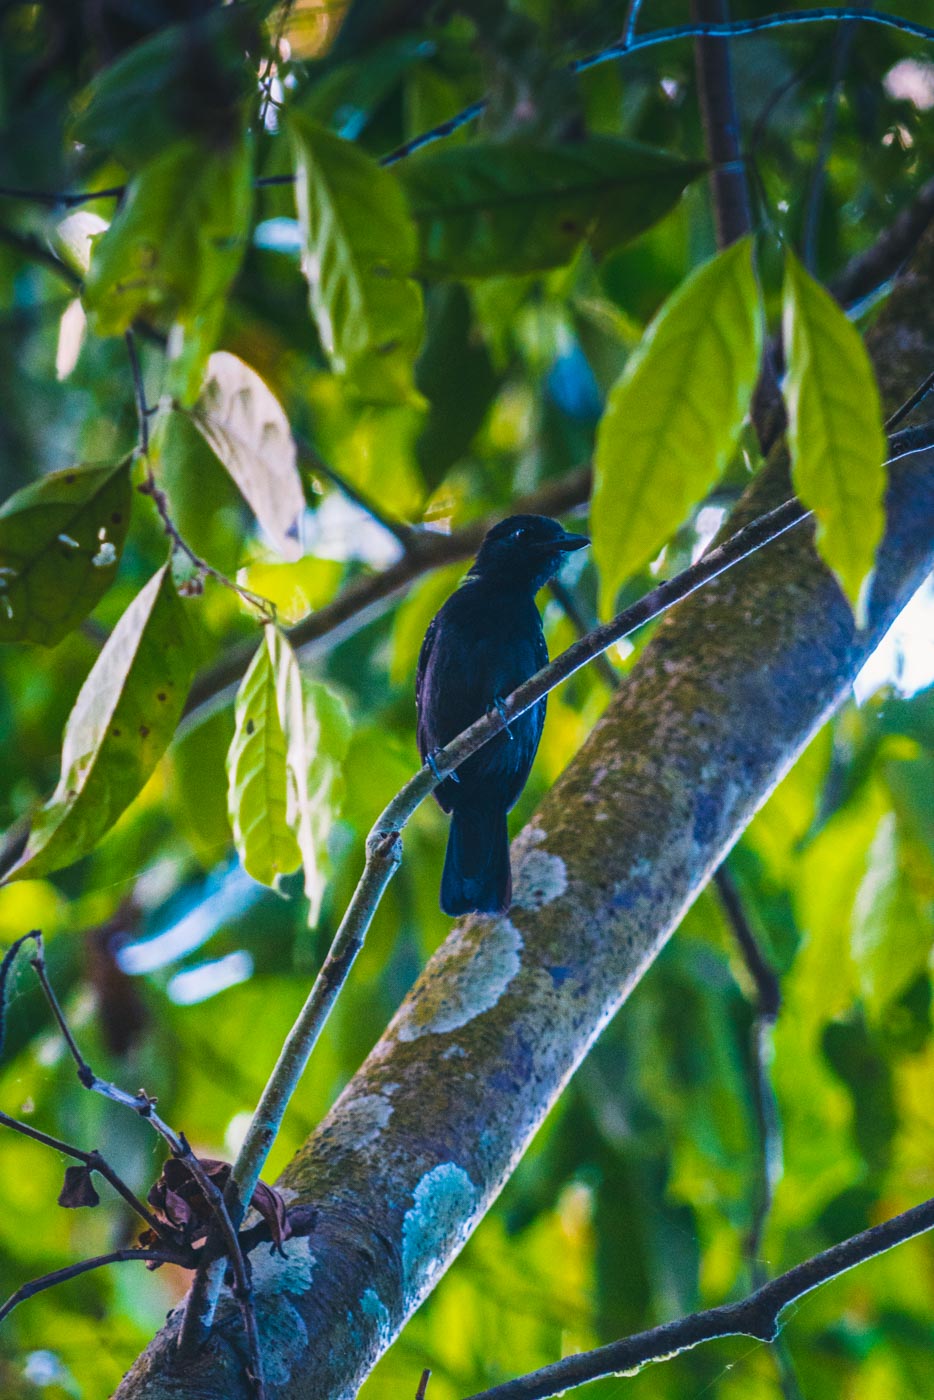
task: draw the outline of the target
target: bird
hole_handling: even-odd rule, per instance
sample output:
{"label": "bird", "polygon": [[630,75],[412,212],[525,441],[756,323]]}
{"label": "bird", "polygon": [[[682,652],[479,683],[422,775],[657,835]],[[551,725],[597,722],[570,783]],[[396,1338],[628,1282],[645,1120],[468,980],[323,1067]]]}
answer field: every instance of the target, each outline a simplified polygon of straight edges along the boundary
{"label": "bird", "polygon": [[[535,595],[558,571],[567,554],[591,543],[586,536],[567,532],[560,523],[546,516],[523,514],[506,518],[488,531],[468,573],[428,626],[419,656],[416,679],[417,743],[423,761],[434,767],[433,754],[492,708],[502,711],[502,700],[549,661],[548,652]],[[437,784],[433,795],[451,819],[440,891],[440,906],[447,915],[505,912],[512,900],[507,817],[526,784],[541,736],[547,706],[544,697]]]}

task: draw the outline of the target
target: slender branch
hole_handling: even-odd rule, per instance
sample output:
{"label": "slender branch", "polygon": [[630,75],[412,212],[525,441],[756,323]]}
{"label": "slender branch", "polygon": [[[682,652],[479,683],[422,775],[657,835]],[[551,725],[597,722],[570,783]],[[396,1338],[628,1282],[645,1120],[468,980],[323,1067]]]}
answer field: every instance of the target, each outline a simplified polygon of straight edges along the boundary
{"label": "slender branch", "polygon": [[[719,249],[724,249],[749,232],[752,226],[747,185],[741,151],[738,115],[728,39],[705,36],[697,40],[695,54],[699,102],[706,146],[711,165],[710,177]],[[729,19],[728,0],[692,0],[691,15],[700,23],[727,24]]]}
{"label": "slender branch", "polygon": [[18,1304],[39,1293],[82,1274],[112,1263],[136,1260],[159,1263],[174,1263],[190,1268],[191,1262],[187,1254],[178,1251],[150,1250],[129,1247],[84,1260],[44,1275],[22,1286],[0,1306],[0,1321],[7,1317]]}
{"label": "slender branch", "polygon": [[56,255],[52,250],[44,246],[37,238],[0,225],[0,243],[12,248],[30,261],[42,265],[64,280],[75,291],[80,291],[83,284],[79,275]]}
{"label": "slender branch", "polygon": [[876,291],[896,274],[909,256],[934,217],[934,177],[921,187],[910,204],[901,212],[868,249],[854,257],[838,276],[831,281],[830,289],[835,298],[845,307],[851,307]]}
{"label": "slender branch", "polygon": [[43,1132],[0,1111],[0,1124],[77,1160],[106,1179],[134,1211],[157,1235],[174,1243],[174,1235],[159,1218],[155,1216],[122,1179],[97,1150],[86,1151]]}
{"label": "slender branch", "polygon": [[361,509],[399,542],[406,553],[412,548],[413,528],[382,509],[372,498],[355,486],[345,477],[321,458],[310,442],[302,435],[293,430],[292,435],[300,456],[310,473],[324,478],[336,487],[350,501]]}
{"label": "slender branch", "polygon": [[[409,552],[382,572],[358,577],[329,604],[315,612],[287,632],[292,646],[304,650],[326,640],[332,643],[351,635],[376,616],[415,579],[436,568],[470,558],[476,552],[487,529],[502,517],[500,513],[482,518],[448,535],[429,530],[413,531]],[[219,696],[239,681],[249,665],[255,648],[251,643],[232,648],[216,665],[196,678],[188,697],[185,713],[192,724],[209,714]],[[512,504],[515,512],[560,515],[588,501],[592,480],[589,466],[576,470]]]}
{"label": "slender branch", "polygon": [[[636,37],[631,31],[635,16],[625,25],[623,38],[606,48],[572,62],[567,68],[575,74],[653,47],[687,39],[707,37],[742,37],[777,28],[852,21],[881,25],[929,42],[934,41],[934,28],[894,15],[851,7],[826,7],[787,13],[775,13],[755,18],[718,23],[696,23],[660,29]],[[487,105],[486,98],[474,102],[447,120],[405,142],[382,158],[382,165],[392,165],[430,144],[452,134],[482,115]],[[118,198],[125,192],[125,185],[87,192],[49,192],[0,187],[0,195],[56,206],[73,207],[101,198]],[[295,182],[295,175],[289,173],[261,178],[255,182],[257,187],[289,185]]]}
{"label": "slender branch", "polygon": [[144,382],[139,358],[137,353],[134,333],[132,329],[126,329],[125,338],[132,375],[139,430],[139,449],[148,466],[149,440],[149,409],[146,400]]}
{"label": "slender branch", "polygon": [[832,149],[840,91],[858,27],[852,22],[841,26],[834,36],[832,61],[829,88],[825,98],[820,137],[807,195],[804,233],[802,241],[802,260],[806,268],[813,273],[816,266],[818,238],[827,165]]}
{"label": "slender branch", "polygon": [[758,1014],[772,1022],[776,1020],[780,1009],[781,995],[779,978],[763,954],[747,917],[744,906],[732,877],[725,865],[720,865],[713,878],[716,888],[733,933],[756,989]]}
{"label": "slender branch", "polygon": [[[239,1304],[248,1346],[248,1374],[251,1379],[255,1400],[266,1400],[249,1265],[243,1253],[237,1229],[244,1212],[235,1191],[231,1192],[237,1218],[235,1226],[225,1197],[206,1171],[182,1133],[176,1134],[155,1110],[155,1101],[141,1089],[135,1096],[98,1077],[84,1058],[71,1032],[48,975],[41,932],[33,931],[18,942],[33,939],[37,947],[30,960],[77,1069],[78,1078],[84,1087],[132,1110],[148,1121],[167,1145],[173,1156],[183,1161],[197,1184],[213,1217],[234,1276],[234,1296]],[[192,1267],[191,1255],[186,1255],[187,1267]],[[245,1199],[251,1199],[256,1181]],[[50,1275],[53,1282],[61,1279]]]}
{"label": "slender branch", "polygon": [[890,432],[908,417],[934,387],[934,371],[931,372],[914,392],[889,418],[885,424],[886,431]]}
{"label": "slender branch", "polygon": [[735,1335],[749,1336],[770,1344],[780,1333],[781,1313],[792,1303],[850,1269],[934,1228],[934,1200],[930,1200],[824,1251],[787,1271],[739,1302],[704,1310],[591,1351],[566,1357],[557,1363],[473,1395],[469,1400],[543,1400],[574,1387],[605,1376],[633,1372],[650,1363],[666,1359],[709,1341]]}
{"label": "slender branch", "polygon": [[622,40],[627,48],[631,47],[636,37],[636,31],[642,0],[627,0],[627,4],[622,33]]}
{"label": "slender branch", "polygon": [[431,1376],[431,1370],[427,1368],[422,1371],[422,1373],[416,1393],[415,1400],[426,1400],[428,1383]]}

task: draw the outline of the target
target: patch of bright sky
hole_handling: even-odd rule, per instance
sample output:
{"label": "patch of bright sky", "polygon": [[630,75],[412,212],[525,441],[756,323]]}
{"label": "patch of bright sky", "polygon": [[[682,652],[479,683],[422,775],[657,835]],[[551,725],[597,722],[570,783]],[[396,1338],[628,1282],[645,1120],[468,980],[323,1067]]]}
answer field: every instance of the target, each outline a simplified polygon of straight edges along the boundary
{"label": "patch of bright sky", "polygon": [[193,892],[191,907],[183,915],[153,937],[128,944],[119,951],[117,959],[122,970],[134,976],[153,971],[177,960],[200,947],[227,923],[236,919],[265,892],[238,864],[212,873],[206,885]]}
{"label": "patch of bright sky", "polygon": [[189,1005],[201,1002],[250,978],[253,971],[253,958],[246,950],[238,950],[218,959],[178,972],[169,982],[167,992],[169,999],[178,1005]]}

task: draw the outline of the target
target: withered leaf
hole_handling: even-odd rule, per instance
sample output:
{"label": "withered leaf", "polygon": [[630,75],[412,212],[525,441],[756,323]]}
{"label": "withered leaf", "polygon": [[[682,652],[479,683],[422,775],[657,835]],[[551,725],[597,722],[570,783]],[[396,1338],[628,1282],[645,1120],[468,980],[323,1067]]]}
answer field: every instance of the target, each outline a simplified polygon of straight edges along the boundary
{"label": "withered leaf", "polygon": [[72,1165],[66,1168],[64,1183],[58,1199],[58,1204],[64,1208],[73,1209],[84,1207],[94,1207],[100,1204],[100,1199],[92,1180],[92,1169],[86,1165]]}

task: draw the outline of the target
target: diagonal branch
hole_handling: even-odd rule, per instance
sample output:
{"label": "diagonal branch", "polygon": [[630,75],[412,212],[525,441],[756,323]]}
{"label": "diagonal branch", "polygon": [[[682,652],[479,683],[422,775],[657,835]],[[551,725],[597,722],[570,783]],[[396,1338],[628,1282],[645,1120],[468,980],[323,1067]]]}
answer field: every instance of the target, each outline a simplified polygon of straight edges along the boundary
{"label": "diagonal branch", "polygon": [[165,1250],[151,1250],[128,1247],[81,1261],[44,1275],[23,1285],[0,1306],[0,1322],[9,1315],[18,1304],[39,1293],[82,1274],[112,1263],[138,1260],[156,1263],[175,1263],[185,1267],[191,1267],[191,1260],[187,1253]]}
{"label": "diagonal branch", "polygon": [[543,1400],[603,1376],[631,1373],[650,1363],[667,1359],[706,1342],[740,1334],[771,1344],[779,1337],[782,1311],[808,1293],[853,1268],[934,1228],[934,1200],[930,1200],[828,1249],[787,1271],[739,1302],[705,1310],[590,1351],[566,1357],[552,1365],[473,1395],[469,1400]]}

